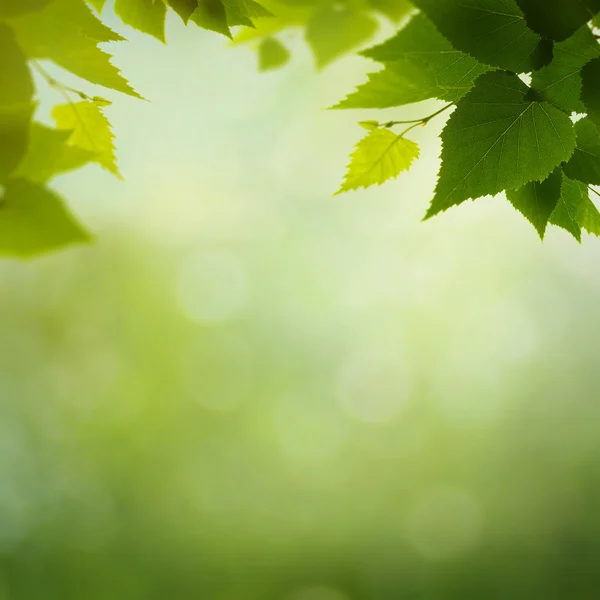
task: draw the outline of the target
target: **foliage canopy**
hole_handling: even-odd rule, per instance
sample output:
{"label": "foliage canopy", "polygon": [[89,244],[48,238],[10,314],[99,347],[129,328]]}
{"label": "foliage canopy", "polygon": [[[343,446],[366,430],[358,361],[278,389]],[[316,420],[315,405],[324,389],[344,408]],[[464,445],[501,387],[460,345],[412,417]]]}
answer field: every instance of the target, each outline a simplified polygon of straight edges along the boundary
{"label": "foliage canopy", "polygon": [[[373,38],[383,17],[399,27],[396,36],[360,53],[380,66],[363,85],[337,104],[336,109],[385,109],[436,98],[446,104],[438,112],[414,121],[362,122],[367,132],[353,154],[340,192],[381,184],[409,169],[419,155],[418,145],[407,136],[416,127],[453,108],[442,134],[442,161],[435,193],[426,218],[471,199],[505,192],[509,202],[531,222],[542,239],[549,224],[559,226],[581,241],[582,230],[600,236],[600,215],[589,196],[600,183],[600,47],[595,27],[600,0],[472,0],[467,4],[459,0],[203,0],[114,0],[113,11],[125,24],[165,42],[165,17],[171,9],[185,22],[258,47],[259,70],[282,68],[292,58],[279,35],[289,29],[302,29],[320,68]],[[25,257],[91,238],[47,185],[56,175],[96,162],[118,177],[112,129],[102,110],[111,102],[84,89],[90,84],[141,98],[99,44],[124,40],[101,21],[107,0],[0,0],[0,254]],[[66,100],[53,108],[54,128],[35,121],[37,89],[31,72],[35,71]],[[82,79],[81,90],[61,84],[39,61],[49,61]]]}

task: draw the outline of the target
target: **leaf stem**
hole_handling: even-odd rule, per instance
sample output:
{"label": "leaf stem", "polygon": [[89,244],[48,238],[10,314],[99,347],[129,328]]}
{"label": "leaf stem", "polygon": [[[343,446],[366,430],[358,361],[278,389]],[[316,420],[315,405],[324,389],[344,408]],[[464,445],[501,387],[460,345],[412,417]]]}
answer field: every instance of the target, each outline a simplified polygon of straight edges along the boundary
{"label": "leaf stem", "polygon": [[46,81],[50,87],[56,88],[63,96],[67,97],[65,92],[69,92],[75,94],[84,100],[93,101],[93,99],[83,92],[73,88],[58,81],[49,74],[47,72],[37,61],[33,60],[30,61],[33,66],[42,76]]}
{"label": "leaf stem", "polygon": [[597,190],[590,186],[588,186],[588,189],[595,193],[596,195],[600,197],[600,192],[597,191]]}
{"label": "leaf stem", "polygon": [[385,128],[390,128],[396,125],[407,124],[413,125],[407,129],[404,133],[412,129],[417,126],[421,125],[425,125],[431,120],[437,116],[441,114],[456,104],[450,103],[445,106],[439,110],[426,117],[418,119],[413,120],[399,121],[390,121],[381,125]]}

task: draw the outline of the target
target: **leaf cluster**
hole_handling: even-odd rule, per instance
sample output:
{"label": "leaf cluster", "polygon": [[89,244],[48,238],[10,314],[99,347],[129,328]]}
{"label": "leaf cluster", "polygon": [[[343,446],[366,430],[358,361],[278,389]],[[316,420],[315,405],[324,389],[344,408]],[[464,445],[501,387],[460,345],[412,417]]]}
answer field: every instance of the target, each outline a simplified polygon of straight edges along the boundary
{"label": "leaf cluster", "polygon": [[368,81],[334,107],[341,109],[380,109],[396,107],[434,98],[447,103],[444,109],[413,123],[397,135],[389,130],[408,122],[394,121],[381,124],[375,120],[361,123],[370,130],[354,152],[341,191],[378,184],[407,170],[419,154],[418,146],[405,136],[446,109],[454,109],[441,135],[443,145],[438,182],[426,219],[470,199],[505,193],[511,204],[530,221],[542,239],[549,224],[561,227],[581,242],[582,230],[600,236],[600,214],[589,196],[600,183],[600,47],[594,21],[600,9],[600,0],[469,0],[412,0],[417,10],[392,39],[361,53],[381,66],[368,76]]}

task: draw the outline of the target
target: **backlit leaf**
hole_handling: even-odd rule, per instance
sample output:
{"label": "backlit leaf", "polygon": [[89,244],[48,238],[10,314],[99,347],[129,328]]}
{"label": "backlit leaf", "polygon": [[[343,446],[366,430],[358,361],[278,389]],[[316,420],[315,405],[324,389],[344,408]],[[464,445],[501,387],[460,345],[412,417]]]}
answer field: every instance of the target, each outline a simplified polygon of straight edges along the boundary
{"label": "backlit leaf", "polygon": [[414,161],[419,155],[419,148],[416,143],[392,132],[388,129],[379,128],[371,131],[358,144],[352,156],[345,179],[338,193],[375,185],[380,185],[389,179],[397,177],[401,172],[409,169]]}

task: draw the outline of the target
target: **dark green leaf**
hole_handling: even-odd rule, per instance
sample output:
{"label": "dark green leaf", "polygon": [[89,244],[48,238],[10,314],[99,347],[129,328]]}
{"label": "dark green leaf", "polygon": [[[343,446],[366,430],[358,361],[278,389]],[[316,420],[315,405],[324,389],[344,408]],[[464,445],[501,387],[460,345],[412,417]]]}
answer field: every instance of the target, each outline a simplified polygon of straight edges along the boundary
{"label": "dark green leaf", "polygon": [[538,232],[541,239],[543,239],[550,217],[557,205],[561,195],[562,175],[560,168],[557,168],[547,179],[541,182],[534,181],[529,183],[517,190],[509,190],[506,194],[508,199],[514,207],[524,215],[532,224]]}
{"label": "dark green leaf", "polygon": [[581,97],[589,117],[600,130],[600,58],[596,58],[588,63],[581,71],[582,83],[582,90]]}
{"label": "dark green leaf", "polygon": [[542,36],[559,41],[567,39],[577,30],[591,20],[600,9],[600,0],[517,0],[526,18],[528,25]]}
{"label": "dark green leaf", "polygon": [[576,123],[575,128],[577,136],[577,145],[574,153],[572,157],[563,167],[564,171],[569,178],[588,184],[596,185],[600,185],[600,134],[597,127],[586,117]]}
{"label": "dark green leaf", "polygon": [[533,73],[532,78],[532,87],[540,93],[541,97],[568,112],[586,112],[581,100],[581,68],[592,59],[600,56],[600,46],[588,27],[584,26],[573,36],[564,42],[555,44],[553,60],[549,65]]}
{"label": "dark green leaf", "polygon": [[469,54],[482,62],[518,73],[533,71],[550,62],[552,55],[552,44],[530,29],[527,25],[522,12],[514,0],[442,0],[413,0],[414,4],[428,16],[438,29],[457,49]]}
{"label": "dark green leaf", "polygon": [[426,216],[430,217],[467,199],[473,199],[490,194],[495,195],[506,189],[517,189],[532,181],[540,181],[546,178],[558,165],[572,156],[575,146],[575,132],[568,116],[548,103],[527,100],[529,89],[515,74],[497,71],[481,75],[473,88],[458,104],[443,132],[442,164],[434,199]]}

